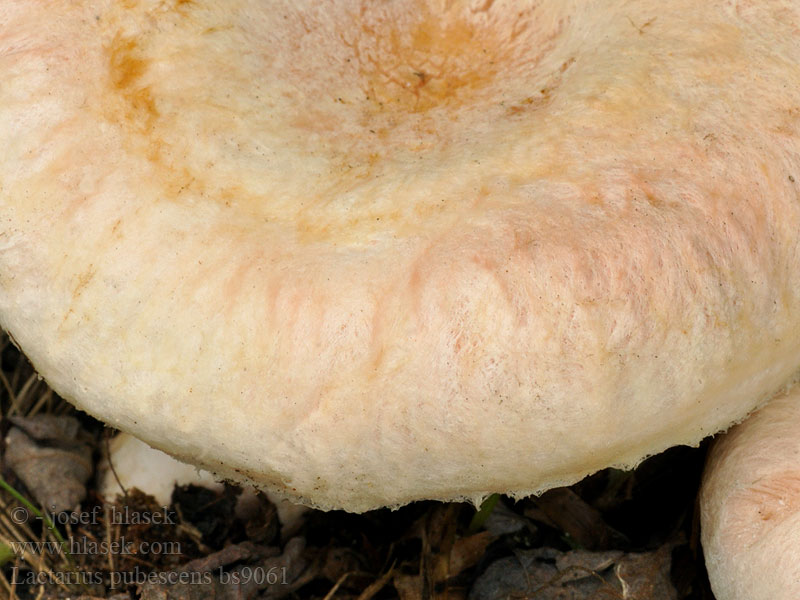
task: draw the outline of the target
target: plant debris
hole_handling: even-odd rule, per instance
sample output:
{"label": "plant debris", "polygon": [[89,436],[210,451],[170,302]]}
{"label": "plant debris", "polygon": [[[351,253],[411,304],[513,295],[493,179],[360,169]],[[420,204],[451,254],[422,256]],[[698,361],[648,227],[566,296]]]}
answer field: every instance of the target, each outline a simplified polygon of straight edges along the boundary
{"label": "plant debris", "polygon": [[667,544],[657,551],[641,553],[625,553],[621,551],[606,551],[602,552],[578,551],[561,552],[550,548],[542,548],[519,552],[514,556],[498,560],[476,581],[469,596],[469,600],[500,600],[523,597],[538,600],[592,600],[601,598],[635,600],[676,600],[677,592],[670,580],[671,554],[672,544]]}
{"label": "plant debris", "polygon": [[60,513],[76,508],[86,496],[86,483],[93,472],[92,449],[87,436],[80,428],[79,422],[74,417],[45,414],[29,417],[10,417],[11,427],[6,437],[5,463],[18,475],[38,503],[49,513]]}

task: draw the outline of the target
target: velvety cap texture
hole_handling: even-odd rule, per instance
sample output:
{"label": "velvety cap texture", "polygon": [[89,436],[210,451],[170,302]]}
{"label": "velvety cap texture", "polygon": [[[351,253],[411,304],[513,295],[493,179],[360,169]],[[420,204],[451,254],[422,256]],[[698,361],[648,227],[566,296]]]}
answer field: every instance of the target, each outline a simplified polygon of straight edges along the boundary
{"label": "velvety cap texture", "polygon": [[569,483],[608,465],[629,466],[674,444],[691,444],[736,422],[771,396],[800,365],[800,5],[794,1],[364,0],[318,1],[298,0],[1,0],[0,19],[0,321],[58,393],[103,421],[222,477],[254,483],[310,505],[359,511],[426,498],[477,500],[494,491],[520,496]]}
{"label": "velvety cap texture", "polygon": [[800,595],[800,472],[800,386],[796,386],[780,396],[714,443],[706,468],[700,499],[702,526],[702,543],[709,577],[716,600],[796,600]]}

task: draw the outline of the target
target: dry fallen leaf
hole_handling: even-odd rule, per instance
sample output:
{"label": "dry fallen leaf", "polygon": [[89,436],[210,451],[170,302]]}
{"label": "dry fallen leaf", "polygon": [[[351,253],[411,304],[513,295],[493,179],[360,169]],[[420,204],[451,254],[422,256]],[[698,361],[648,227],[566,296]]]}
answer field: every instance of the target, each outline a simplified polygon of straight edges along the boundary
{"label": "dry fallen leaf", "polygon": [[75,509],[86,496],[85,485],[93,471],[92,450],[76,419],[72,417],[52,415],[38,415],[31,417],[13,417],[9,419],[14,425],[7,434],[5,460],[7,465],[18,475],[40,506],[50,513],[58,513]]}
{"label": "dry fallen leaf", "polygon": [[668,544],[653,552],[626,554],[620,551],[595,552],[583,551],[562,552],[549,548],[542,548],[519,552],[514,556],[501,559],[492,564],[476,582],[469,595],[469,600],[504,600],[510,597],[524,597],[533,600],[598,600],[602,599],[649,600],[676,600],[677,593],[670,580],[671,552],[673,544]]}

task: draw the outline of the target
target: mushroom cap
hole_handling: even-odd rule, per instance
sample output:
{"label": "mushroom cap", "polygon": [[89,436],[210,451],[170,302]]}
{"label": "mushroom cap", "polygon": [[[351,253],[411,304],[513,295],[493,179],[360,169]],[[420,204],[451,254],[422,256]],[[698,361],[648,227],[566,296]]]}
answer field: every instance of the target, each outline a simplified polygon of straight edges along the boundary
{"label": "mushroom cap", "polygon": [[355,1],[157,0],[61,2],[0,2],[0,288],[0,321],[58,393],[107,423],[224,478],[248,480],[314,506],[359,511],[426,498],[479,500],[491,491],[523,496],[568,483],[606,466],[629,466],[674,444],[691,444],[741,418],[775,391],[800,364],[800,52],[797,2],[782,0],[755,6],[731,2],[428,0]]}
{"label": "mushroom cap", "polygon": [[709,578],[716,600],[796,600],[800,595],[800,465],[800,385],[795,385],[715,442],[704,473],[700,502],[702,525],[702,542]]}

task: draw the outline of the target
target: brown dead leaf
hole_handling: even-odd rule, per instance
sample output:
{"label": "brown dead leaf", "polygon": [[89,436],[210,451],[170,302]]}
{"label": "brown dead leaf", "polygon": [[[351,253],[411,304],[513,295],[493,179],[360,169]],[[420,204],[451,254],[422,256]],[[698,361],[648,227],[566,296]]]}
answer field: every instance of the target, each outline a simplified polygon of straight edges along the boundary
{"label": "brown dead leaf", "polygon": [[5,460],[7,465],[18,475],[40,506],[44,507],[47,512],[58,513],[75,509],[86,496],[85,485],[93,471],[92,453],[91,448],[80,428],[78,421],[73,417],[50,415],[39,415],[32,417],[14,417],[9,420],[15,425],[7,433]]}
{"label": "brown dead leaf", "polygon": [[280,549],[276,547],[271,547],[259,546],[249,541],[237,544],[229,545],[222,550],[208,555],[185,564],[181,569],[182,571],[203,573],[204,572],[212,572],[226,566],[254,558],[266,558],[280,555]]}
{"label": "brown dead leaf", "polygon": [[393,579],[393,584],[399,596],[400,600],[422,600],[422,577],[419,575],[408,575],[396,574]]}
{"label": "brown dead leaf", "polygon": [[[501,498],[496,505],[484,524],[484,529],[490,532],[496,537],[507,534],[510,534],[524,530],[535,532],[536,528],[529,517],[518,514],[510,509]],[[546,516],[539,511],[541,517],[540,521],[547,520]]]}
{"label": "brown dead leaf", "polygon": [[626,555],[616,564],[615,573],[621,584],[625,598],[633,600],[675,600],[678,596],[670,578],[672,545],[668,544],[653,552]]}
{"label": "brown dead leaf", "polygon": [[249,516],[245,525],[245,529],[248,540],[263,544],[268,544],[274,541],[277,537],[280,529],[280,525],[277,508],[263,493],[259,493],[256,499],[256,502],[252,512]]}
{"label": "brown dead leaf", "polygon": [[620,551],[607,551],[601,552],[579,551],[573,551],[559,554],[556,558],[555,564],[556,568],[559,573],[559,580],[563,582],[573,581],[596,573],[600,573],[608,569],[625,556],[624,552]]}
{"label": "brown dead leaf", "polygon": [[40,414],[32,417],[12,416],[7,419],[15,426],[24,431],[27,435],[36,440],[55,443],[64,442],[70,443],[78,440],[81,436],[81,429],[78,420],[73,417],[50,414]]}
{"label": "brown dead leaf", "polygon": [[385,573],[372,583],[359,595],[357,600],[370,600],[383,589],[392,578],[394,567],[392,567]]}
{"label": "brown dead leaf", "polygon": [[330,547],[326,552],[320,574],[332,582],[337,582],[340,578],[346,574],[352,574],[361,570],[361,562],[355,552],[349,548],[339,547]]}
{"label": "brown dead leaf", "polygon": [[501,559],[492,564],[478,579],[469,594],[469,600],[504,600],[510,597],[524,597],[533,600],[599,600],[603,599],[648,600],[676,600],[677,593],[670,580],[671,552],[673,544],[667,544],[656,552],[625,554],[619,551],[598,552],[578,551],[562,552],[549,548],[542,548],[520,552],[515,556]]}
{"label": "brown dead leaf", "polygon": [[427,598],[437,598],[437,584],[446,581],[450,576],[450,555],[455,540],[457,525],[457,516],[461,506],[456,504],[443,504],[433,509],[428,516],[422,539],[421,570],[423,578],[424,591],[423,596]]}
{"label": "brown dead leaf", "polygon": [[536,505],[546,516],[549,524],[553,524],[564,532],[581,547],[590,550],[601,550],[616,546],[625,541],[624,536],[606,524],[601,513],[581,499],[575,492],[568,488],[559,488],[548,491],[536,500]]}
{"label": "brown dead leaf", "polygon": [[489,531],[485,531],[468,537],[457,539],[454,543],[450,552],[449,573],[451,577],[455,576],[476,565],[485,553],[487,546],[496,538]]}

